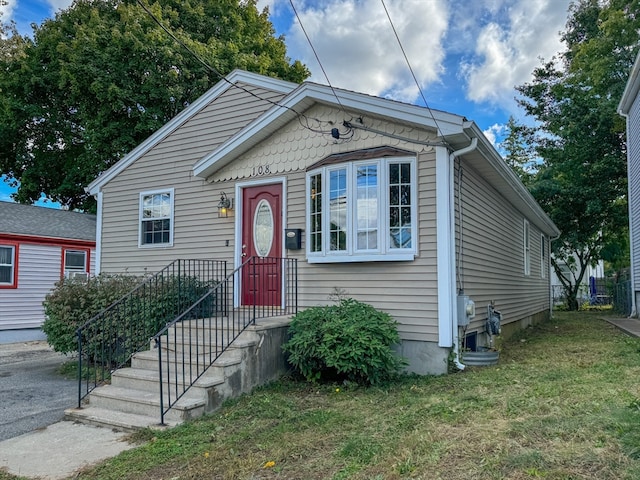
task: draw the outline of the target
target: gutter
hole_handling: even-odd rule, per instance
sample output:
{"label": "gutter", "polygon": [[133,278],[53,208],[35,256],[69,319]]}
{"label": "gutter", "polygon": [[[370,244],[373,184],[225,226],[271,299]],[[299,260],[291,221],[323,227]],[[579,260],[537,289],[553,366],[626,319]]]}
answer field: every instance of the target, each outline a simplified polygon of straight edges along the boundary
{"label": "gutter", "polygon": [[[452,329],[452,347],[455,354],[452,361],[459,370],[464,370],[466,366],[460,362],[459,330],[458,320],[457,303],[454,298],[450,300],[456,306],[452,309],[454,313],[451,323]],[[449,165],[451,173],[450,192],[450,196],[453,197],[454,186],[453,173],[453,166],[456,158],[475,150],[478,144],[478,137],[473,137],[469,145],[458,150],[451,152],[449,156],[450,161]],[[450,216],[450,226],[452,231],[451,238],[454,244],[452,251],[455,251],[455,218],[453,218],[453,201],[451,201]],[[455,282],[457,265],[453,259],[454,268],[453,273],[453,277]],[[455,293],[455,284],[453,290]],[[460,242],[463,242],[461,237]]]}

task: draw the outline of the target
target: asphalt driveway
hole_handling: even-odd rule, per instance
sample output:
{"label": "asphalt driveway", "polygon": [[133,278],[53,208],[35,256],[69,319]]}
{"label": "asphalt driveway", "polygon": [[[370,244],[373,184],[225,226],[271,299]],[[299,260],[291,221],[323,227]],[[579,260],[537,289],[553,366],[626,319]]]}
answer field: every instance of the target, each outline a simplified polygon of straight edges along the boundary
{"label": "asphalt driveway", "polygon": [[65,409],[76,405],[77,399],[77,381],[66,379],[56,373],[56,368],[70,358],[54,352],[45,341],[0,344],[0,424],[0,442],[50,425],[63,419]]}

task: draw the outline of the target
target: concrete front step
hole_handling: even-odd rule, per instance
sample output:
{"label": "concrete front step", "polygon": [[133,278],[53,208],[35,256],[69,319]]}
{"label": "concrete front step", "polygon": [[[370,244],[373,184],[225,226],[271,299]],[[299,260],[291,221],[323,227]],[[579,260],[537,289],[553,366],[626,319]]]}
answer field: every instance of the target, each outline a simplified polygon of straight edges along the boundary
{"label": "concrete front step", "polygon": [[228,347],[232,342],[237,348],[254,345],[259,341],[259,337],[255,332],[247,331],[241,333],[235,332],[236,339],[231,332],[225,332],[216,336],[213,332],[211,336],[206,332],[180,332],[176,335],[170,332],[168,336],[162,340],[162,348],[179,351],[193,351],[200,350],[207,351],[211,349]]}
{"label": "concrete front step", "polygon": [[160,420],[159,411],[153,416],[142,415],[111,410],[89,405],[82,408],[67,409],[65,412],[65,420],[77,421],[83,423],[103,427],[107,427],[126,432],[134,432],[138,430],[146,428],[157,429],[164,429],[178,425],[178,422],[165,419],[165,425],[160,425]]}
{"label": "concrete front step", "polygon": [[[111,385],[106,385],[95,389],[91,392],[90,403],[91,407],[95,407],[143,416],[160,418],[160,399],[158,393],[118,387]],[[201,416],[205,413],[206,399],[193,396],[193,391],[189,391],[164,415],[167,420],[175,422],[181,422]],[[166,410],[169,404],[169,397],[165,394],[163,405]],[[172,395],[172,401],[176,397]]]}
{"label": "concrete front step", "polygon": [[[171,366],[176,364],[181,368],[190,364],[206,365],[211,363],[211,357],[208,355],[191,355],[185,354],[184,358],[181,354],[176,355],[175,352],[169,352],[163,351],[162,360],[164,370],[167,365]],[[158,371],[158,350],[154,350],[139,352],[134,355],[132,359],[132,367],[149,370],[156,372]],[[216,359],[214,364],[211,368],[219,367],[224,368],[231,366],[237,365],[243,360],[239,348],[230,348],[225,351]]]}
{"label": "concrete front step", "polygon": [[[179,389],[181,390],[193,383],[192,389],[198,388],[203,389],[212,388],[224,382],[225,378],[224,371],[221,369],[213,367],[206,369],[202,366],[199,373],[193,366],[190,370],[188,367],[183,370],[181,367],[176,374],[173,368],[168,371],[163,371],[163,389],[165,392],[176,388],[176,382]],[[115,371],[112,375],[111,380],[111,385],[122,388],[142,390],[149,392],[159,393],[160,388],[159,375],[157,371],[137,368],[124,368]],[[198,378],[198,373],[202,375]]]}
{"label": "concrete front step", "polygon": [[[284,316],[258,320],[255,325],[250,325],[218,358],[202,351],[202,344],[181,346],[168,344],[166,336],[162,338],[163,377],[178,370],[178,377],[189,370],[190,362],[194,362],[200,368],[210,364],[213,357],[214,362],[203,375],[165,415],[164,424],[172,426],[219,408],[226,399],[248,392],[254,387],[276,378],[278,374],[287,370],[280,345],[287,339],[286,329],[291,317]],[[132,359],[132,367],[113,372],[111,384],[93,389],[82,409],[68,409],[65,414],[68,419],[129,431],[147,427],[158,428],[160,420],[160,404],[158,380],[158,350],[151,344],[151,350],[137,353]],[[175,386],[171,389],[163,387],[163,393],[170,392],[174,401],[184,388]],[[169,408],[168,398],[165,394],[164,408]],[[207,338],[208,334],[201,331],[199,338]]]}

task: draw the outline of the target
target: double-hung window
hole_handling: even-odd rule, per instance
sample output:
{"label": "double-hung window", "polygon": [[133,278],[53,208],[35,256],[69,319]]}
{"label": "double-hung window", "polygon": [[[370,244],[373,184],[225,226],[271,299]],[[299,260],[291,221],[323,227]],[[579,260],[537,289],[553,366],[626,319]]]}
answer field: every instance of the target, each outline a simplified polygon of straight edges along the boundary
{"label": "double-hung window", "polygon": [[139,247],[148,247],[161,246],[165,247],[173,245],[173,228],[174,194],[173,189],[166,189],[168,190],[144,192],[140,193],[140,210],[139,212],[140,224]]}
{"label": "double-hung window", "polygon": [[0,245],[0,288],[17,288],[16,281],[16,251],[17,247],[14,245]]}
{"label": "double-hung window", "polygon": [[307,254],[308,262],[339,262],[413,260],[416,254],[417,224],[417,202],[416,167],[414,157],[392,157],[348,162],[335,165],[329,165],[307,172],[307,229],[308,233]]}
{"label": "double-hung window", "polygon": [[64,263],[64,276],[68,278],[75,278],[88,279],[88,256],[89,252],[86,250],[63,249]]}

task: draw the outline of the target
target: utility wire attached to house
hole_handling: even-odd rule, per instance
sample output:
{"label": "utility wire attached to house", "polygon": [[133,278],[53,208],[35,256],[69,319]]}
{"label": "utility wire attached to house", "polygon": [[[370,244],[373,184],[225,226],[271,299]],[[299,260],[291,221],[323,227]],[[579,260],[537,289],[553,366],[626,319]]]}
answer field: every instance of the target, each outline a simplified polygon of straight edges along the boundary
{"label": "utility wire attached to house", "polygon": [[333,135],[332,130],[324,130],[311,127],[309,123],[311,119],[320,125],[323,123],[331,123],[317,119],[309,117],[297,111],[293,108],[263,97],[242,86],[232,82],[223,74],[214,67],[210,65],[180,39],[155,16],[148,7],[144,4],[142,0],[136,0],[136,2],[163,31],[209,71],[213,73],[221,80],[225,81],[231,86],[241,90],[260,100],[271,104],[275,106],[289,110],[295,114],[301,126],[315,133],[326,135]]}
{"label": "utility wire attached to house", "polygon": [[[324,76],[334,96],[344,115],[346,120],[347,114],[345,109],[333,86],[330,81],[325,69],[313,44],[303,24],[294,4],[293,0],[290,0],[290,4],[292,9],[299,24],[308,42]],[[348,127],[349,129],[346,135],[351,134],[350,139],[353,135],[353,131]],[[339,134],[341,137],[346,134]],[[342,123],[346,127],[346,122]]]}

